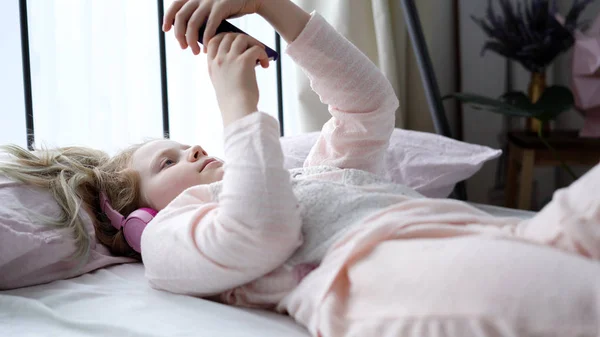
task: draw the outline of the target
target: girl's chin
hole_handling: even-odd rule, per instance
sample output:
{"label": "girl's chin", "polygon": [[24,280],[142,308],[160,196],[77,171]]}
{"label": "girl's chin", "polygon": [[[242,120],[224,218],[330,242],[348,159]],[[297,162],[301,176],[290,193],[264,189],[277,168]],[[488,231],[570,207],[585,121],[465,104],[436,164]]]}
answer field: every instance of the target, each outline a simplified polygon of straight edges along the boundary
{"label": "girl's chin", "polygon": [[224,171],[223,166],[222,166],[215,169],[215,175],[218,180],[216,181],[220,181],[222,180],[224,175]]}

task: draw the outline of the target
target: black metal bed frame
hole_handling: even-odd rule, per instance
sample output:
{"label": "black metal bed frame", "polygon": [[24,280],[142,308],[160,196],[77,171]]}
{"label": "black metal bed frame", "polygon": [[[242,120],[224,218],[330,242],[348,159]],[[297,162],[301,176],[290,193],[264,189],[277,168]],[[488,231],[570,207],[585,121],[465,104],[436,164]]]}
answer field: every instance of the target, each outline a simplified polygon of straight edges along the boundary
{"label": "black metal bed frame", "polygon": [[29,41],[28,22],[27,7],[26,0],[19,0],[20,29],[21,37],[22,64],[23,70],[23,76],[26,120],[27,146],[31,151],[34,141],[34,131],[32,97],[31,69],[30,60]]}
{"label": "black metal bed frame", "polygon": [[[423,32],[419,15],[414,0],[400,0],[409,35],[413,45],[413,48],[424,85],[425,93],[436,132],[443,136],[456,139],[452,134],[441,96],[440,91],[431,59]],[[453,197],[461,200],[467,200],[465,181],[458,183],[455,187],[453,193]]]}
{"label": "black metal bed frame", "polygon": [[[400,0],[407,26],[424,84],[427,99],[434,124],[437,133],[447,137],[453,138],[442,102],[438,85],[423,33],[419,16],[414,0]],[[27,143],[28,148],[32,151],[35,140],[32,95],[31,70],[30,58],[27,4],[27,0],[19,0],[20,22],[22,57],[25,100]],[[166,59],[165,36],[162,28],[162,19],[164,15],[164,0],[157,0],[158,14],[158,25],[160,56],[161,90],[163,129],[164,136],[168,138],[170,129],[169,120],[168,88]],[[282,58],[277,59],[277,83],[278,113],[280,128],[280,134],[284,136],[282,75]],[[455,188],[453,193],[456,198],[466,201],[466,191],[464,182],[460,182]],[[281,37],[275,32],[276,50],[281,56]]]}

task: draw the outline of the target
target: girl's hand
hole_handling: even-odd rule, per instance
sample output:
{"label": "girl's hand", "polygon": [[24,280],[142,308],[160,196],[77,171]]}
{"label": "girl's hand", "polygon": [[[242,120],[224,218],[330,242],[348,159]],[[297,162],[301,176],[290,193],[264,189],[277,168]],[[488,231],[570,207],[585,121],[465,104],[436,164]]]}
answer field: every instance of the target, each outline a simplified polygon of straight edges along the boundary
{"label": "girl's hand", "polygon": [[168,9],[164,16],[163,25],[163,31],[168,32],[175,22],[175,36],[183,50],[189,46],[195,55],[200,54],[200,49],[198,41],[198,32],[201,26],[207,21],[207,25],[203,37],[204,52],[207,52],[207,47],[211,39],[215,34],[218,27],[223,20],[258,12],[263,4],[263,0],[175,0]]}
{"label": "girl's hand", "polygon": [[215,36],[208,44],[208,67],[210,77],[213,84],[222,116],[224,126],[257,110],[259,95],[255,71],[255,67],[259,62],[264,68],[268,67],[269,61],[263,45],[258,41],[247,35],[235,33],[222,33]]}

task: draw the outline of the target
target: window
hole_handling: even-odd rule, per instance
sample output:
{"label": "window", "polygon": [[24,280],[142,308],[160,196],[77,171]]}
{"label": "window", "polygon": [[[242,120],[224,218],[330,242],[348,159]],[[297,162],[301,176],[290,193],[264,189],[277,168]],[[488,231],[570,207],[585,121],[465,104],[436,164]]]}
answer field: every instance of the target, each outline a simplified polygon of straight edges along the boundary
{"label": "window", "polygon": [[[157,1],[86,0],[72,1],[50,0],[27,0],[35,137],[37,145],[56,146],[79,145],[102,149],[112,153],[130,144],[163,136]],[[191,144],[200,144],[216,156],[222,155],[222,126],[215,95],[208,75],[205,55],[193,56],[190,50],[182,51],[170,32],[166,37],[170,135],[172,139]],[[9,47],[10,56],[3,56],[3,66],[10,70],[11,80],[2,82],[3,90],[11,100],[7,111],[3,111],[0,142],[25,145],[24,111],[17,1],[11,1],[8,10],[13,12],[11,26],[2,34],[12,36]],[[259,110],[277,115],[277,92],[276,67],[273,62],[268,70],[257,68],[257,75],[261,92]],[[255,15],[232,20],[234,24],[271,47],[275,48],[275,33],[268,23]],[[165,0],[166,9],[173,0]]]}
{"label": "window", "polygon": [[0,109],[0,144],[13,143],[22,146],[26,146],[26,132],[24,99],[21,54],[21,44],[19,30],[19,14],[18,1],[8,1],[3,3],[0,13],[0,38],[2,49],[0,56],[0,94],[2,105]]}

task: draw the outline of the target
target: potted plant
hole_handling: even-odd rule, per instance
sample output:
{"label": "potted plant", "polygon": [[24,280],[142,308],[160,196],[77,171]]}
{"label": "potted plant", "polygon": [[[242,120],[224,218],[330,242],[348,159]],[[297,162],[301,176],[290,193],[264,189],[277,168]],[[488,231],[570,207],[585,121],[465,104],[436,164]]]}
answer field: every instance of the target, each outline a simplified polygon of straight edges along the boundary
{"label": "potted plant", "polygon": [[[485,18],[471,17],[490,39],[482,47],[482,55],[489,50],[519,63],[532,74],[528,92],[509,92],[495,98],[469,93],[456,93],[448,95],[443,99],[454,98],[475,108],[505,115],[527,118],[527,130],[536,132],[544,144],[556,155],[555,151],[544,138],[545,126],[563,112],[572,108],[574,104],[574,96],[569,88],[557,85],[548,87],[546,83],[546,70],[560,54],[569,50],[575,42],[575,33],[581,26],[579,19],[582,12],[594,0],[574,0],[570,10],[563,19],[559,14],[556,0],[525,0],[514,5],[512,0],[488,0],[488,6]],[[561,160],[562,165],[572,177],[577,178],[572,170]],[[499,3],[502,14],[497,14],[494,8],[494,2]]]}

